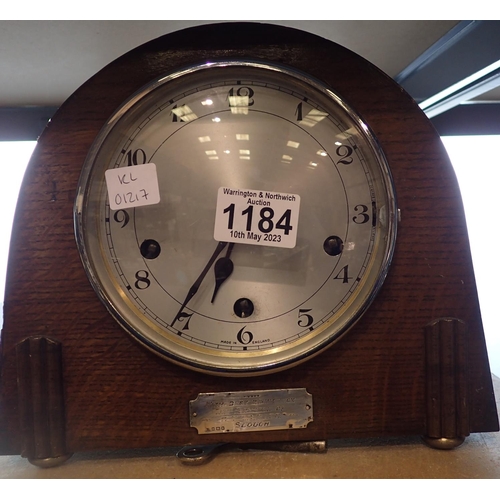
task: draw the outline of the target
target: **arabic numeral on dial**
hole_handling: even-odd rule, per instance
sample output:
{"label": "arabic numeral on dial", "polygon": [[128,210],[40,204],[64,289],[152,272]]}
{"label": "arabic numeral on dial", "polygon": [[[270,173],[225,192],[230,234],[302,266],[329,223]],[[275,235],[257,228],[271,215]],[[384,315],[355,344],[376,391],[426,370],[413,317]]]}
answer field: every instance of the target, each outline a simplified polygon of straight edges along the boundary
{"label": "arabic numeral on dial", "polygon": [[311,326],[314,320],[312,316],[310,314],[306,314],[312,310],[313,309],[299,309],[298,318],[298,325],[302,327],[306,328]]}
{"label": "arabic numeral on dial", "polygon": [[196,116],[188,105],[183,104],[179,106],[177,104],[173,106],[171,111],[172,119],[172,123],[186,123],[192,120]]}
{"label": "arabic numeral on dial", "polygon": [[179,313],[176,319],[178,322],[185,323],[182,329],[183,331],[185,330],[189,330],[189,323],[193,315],[193,313],[190,314],[185,312],[180,312],[182,313]]}
{"label": "arabic numeral on dial", "polygon": [[353,158],[351,157],[354,151],[352,147],[345,145],[341,145],[336,148],[336,153],[340,158],[337,162],[341,164],[347,165],[351,164],[353,162]]}
{"label": "arabic numeral on dial", "polygon": [[114,213],[113,218],[117,223],[122,224],[121,227],[124,228],[128,223],[130,219],[130,217],[126,210],[122,209],[118,210]]}
{"label": "arabic numeral on dial", "polygon": [[248,345],[253,339],[254,338],[253,333],[250,332],[245,330],[246,326],[245,325],[237,334],[237,338],[238,342],[244,345]]}
{"label": "arabic numeral on dial", "polygon": [[140,270],[135,273],[135,275],[136,281],[134,285],[138,290],[142,290],[146,289],[151,285],[151,281],[149,279],[149,273],[144,270]]}
{"label": "arabic numeral on dial", "polygon": [[133,150],[135,151],[129,150],[126,154],[126,158],[127,166],[139,165],[146,164],[147,158],[146,159],[146,154],[144,150],[139,148],[140,149]]}
{"label": "arabic numeral on dial", "polygon": [[360,204],[354,207],[354,210],[358,213],[351,219],[357,224],[364,224],[368,222],[370,218],[368,211],[368,206]]}
{"label": "arabic numeral on dial", "polygon": [[342,280],[343,283],[348,283],[350,279],[352,279],[353,278],[349,276],[348,265],[345,265],[335,277],[334,279],[337,279]]}
{"label": "arabic numeral on dial", "polygon": [[228,94],[228,98],[230,107],[248,107],[254,105],[253,95],[254,97],[254,90],[249,87],[240,87],[236,89],[231,88]]}

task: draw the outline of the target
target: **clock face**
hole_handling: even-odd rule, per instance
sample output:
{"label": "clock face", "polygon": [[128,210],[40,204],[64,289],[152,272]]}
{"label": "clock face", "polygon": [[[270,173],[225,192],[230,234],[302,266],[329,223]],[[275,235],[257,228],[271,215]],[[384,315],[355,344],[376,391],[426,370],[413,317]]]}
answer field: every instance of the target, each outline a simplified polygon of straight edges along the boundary
{"label": "clock face", "polygon": [[288,68],[253,62],[232,61],[195,66],[160,79],[140,90],[112,116],[95,141],[82,170],[75,210],[76,235],[82,259],[93,287],[113,315],[126,330],[153,351],[170,360],[193,369],[223,375],[252,375],[272,372],[298,364],[335,342],[356,322],[373,300],[387,273],[395,242],[397,208],[389,169],[377,142],[361,118],[330,90],[308,76]]}

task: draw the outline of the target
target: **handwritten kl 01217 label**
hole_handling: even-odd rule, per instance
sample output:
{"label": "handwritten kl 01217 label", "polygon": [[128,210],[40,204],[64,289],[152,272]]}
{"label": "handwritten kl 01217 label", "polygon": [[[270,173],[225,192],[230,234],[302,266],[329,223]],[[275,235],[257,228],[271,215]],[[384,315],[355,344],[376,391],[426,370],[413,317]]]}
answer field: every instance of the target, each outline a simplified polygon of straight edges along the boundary
{"label": "handwritten kl 01217 label", "polygon": [[294,248],[296,244],[299,218],[300,202],[300,196],[296,194],[283,193],[260,190],[236,189],[221,187],[218,192],[214,230],[214,240],[219,241],[233,242],[246,244],[290,248]]}
{"label": "handwritten kl 01217 label", "polygon": [[156,204],[160,202],[160,197],[156,166],[154,163],[150,163],[105,170],[105,176],[110,207],[113,210],[137,207]]}

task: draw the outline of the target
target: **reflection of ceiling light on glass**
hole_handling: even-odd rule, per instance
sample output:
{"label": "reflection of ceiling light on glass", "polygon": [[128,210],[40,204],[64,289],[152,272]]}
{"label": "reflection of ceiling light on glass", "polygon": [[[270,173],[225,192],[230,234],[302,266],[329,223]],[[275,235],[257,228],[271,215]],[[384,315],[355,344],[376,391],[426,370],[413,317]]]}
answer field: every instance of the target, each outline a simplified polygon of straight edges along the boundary
{"label": "reflection of ceiling light on glass", "polygon": [[208,104],[208,106],[213,104],[213,101],[211,99],[207,99],[201,102],[201,104],[205,106],[207,106]]}
{"label": "reflection of ceiling light on glass", "polygon": [[217,160],[219,159],[218,156],[211,156],[210,155],[209,160]]}
{"label": "reflection of ceiling light on glass", "polygon": [[316,167],[318,164],[315,162],[310,162],[309,165],[313,167]]}
{"label": "reflection of ceiling light on glass", "polygon": [[[344,134],[338,134],[337,137],[339,137],[342,139],[343,139],[347,136],[357,135],[358,133],[356,129],[357,128],[352,127],[345,130]],[[362,125],[364,129],[368,130],[366,126],[364,124],[360,124]]]}
{"label": "reflection of ceiling light on glass", "polygon": [[248,114],[249,96],[233,96],[229,95],[229,102],[231,113],[236,114]]}
{"label": "reflection of ceiling light on glass", "polygon": [[247,134],[236,134],[236,139],[239,140],[247,140],[248,142],[249,138],[249,135]]}
{"label": "reflection of ceiling light on glass", "polygon": [[317,153],[319,155],[325,157],[327,156],[327,153],[323,150],[318,150]]}
{"label": "reflection of ceiling light on glass", "polygon": [[223,152],[226,154],[230,154],[230,150],[224,150]]}
{"label": "reflection of ceiling light on glass", "polygon": [[205,136],[201,137],[198,137],[199,142],[203,143],[206,142],[210,142],[211,140],[209,136]]}
{"label": "reflection of ceiling light on glass", "polygon": [[195,120],[198,116],[186,105],[183,106],[175,108],[172,109],[172,113],[183,122],[187,122]]}
{"label": "reflection of ceiling light on glass", "polygon": [[297,148],[299,147],[299,143],[297,142],[292,141],[288,141],[287,144],[288,147]]}
{"label": "reflection of ceiling light on glass", "polygon": [[229,105],[232,107],[248,107],[249,103],[249,96],[231,96],[231,95],[228,97],[229,101]]}
{"label": "reflection of ceiling light on glass", "polygon": [[240,156],[239,159],[244,160],[250,160],[250,156]]}
{"label": "reflection of ceiling light on glass", "polygon": [[335,145],[340,146],[342,145],[342,143],[338,141],[337,142],[336,140]]}
{"label": "reflection of ceiling light on glass", "polygon": [[314,126],[328,116],[328,113],[316,109],[312,109],[303,119],[300,123],[308,127],[312,127]]}
{"label": "reflection of ceiling light on glass", "polygon": [[249,111],[248,108],[249,107],[231,107],[231,113],[234,114],[242,114],[247,115]]}
{"label": "reflection of ceiling light on glass", "polygon": [[282,160],[289,161],[291,161],[293,158],[291,156],[287,155],[283,155],[282,158]]}
{"label": "reflection of ceiling light on glass", "polygon": [[239,152],[240,155],[250,155],[250,150],[244,150],[240,149]]}
{"label": "reflection of ceiling light on glass", "polygon": [[205,151],[205,153],[209,156],[213,156],[217,154],[215,150],[208,150],[210,151]]}
{"label": "reflection of ceiling light on glass", "polygon": [[219,123],[221,120],[219,117],[216,117],[211,120],[214,122]]}

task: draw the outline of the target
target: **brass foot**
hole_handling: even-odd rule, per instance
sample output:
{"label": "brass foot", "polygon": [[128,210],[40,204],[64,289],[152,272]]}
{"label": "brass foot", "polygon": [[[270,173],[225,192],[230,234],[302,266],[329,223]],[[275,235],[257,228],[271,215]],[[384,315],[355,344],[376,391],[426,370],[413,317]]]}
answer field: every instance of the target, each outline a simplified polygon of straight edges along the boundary
{"label": "brass foot", "polygon": [[28,460],[31,464],[41,468],[49,468],[56,467],[62,464],[72,457],[73,453],[57,457],[53,457],[41,459],[32,459],[28,458]]}
{"label": "brass foot", "polygon": [[435,449],[446,450],[450,450],[455,448],[461,445],[465,441],[465,437],[445,438],[434,438],[426,436],[421,437],[425,443],[430,447]]}

